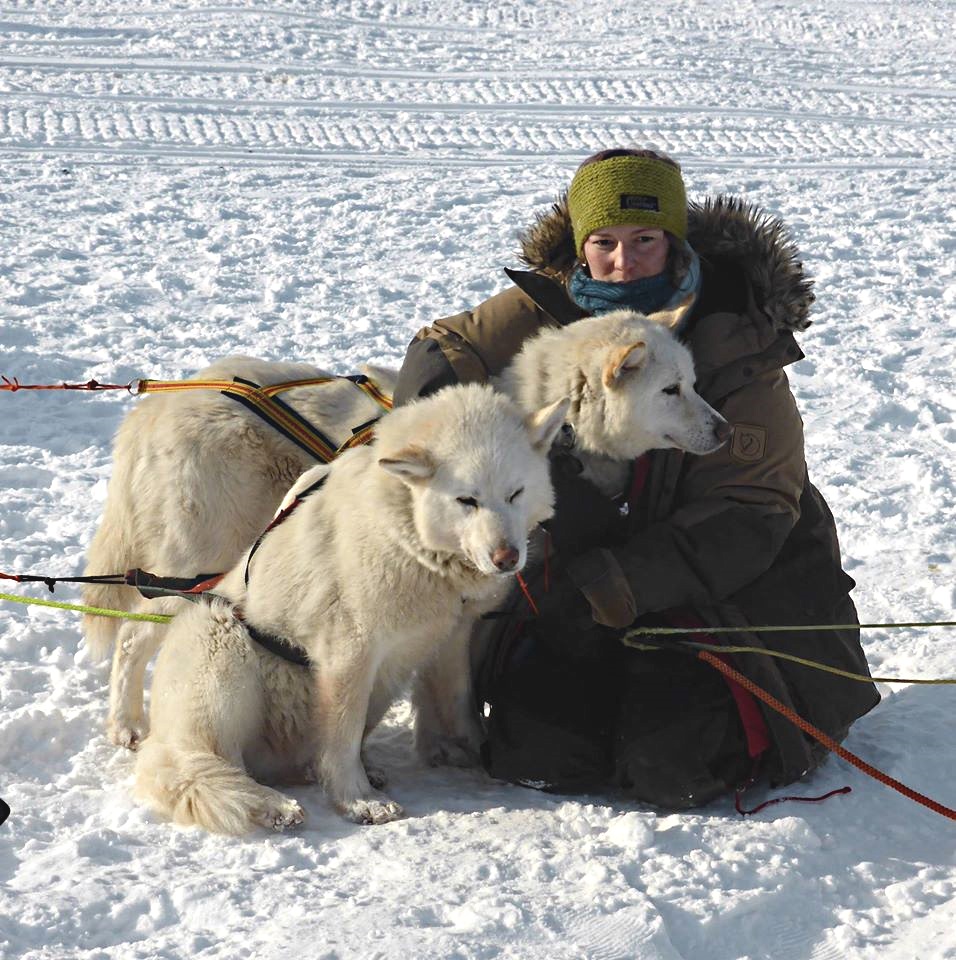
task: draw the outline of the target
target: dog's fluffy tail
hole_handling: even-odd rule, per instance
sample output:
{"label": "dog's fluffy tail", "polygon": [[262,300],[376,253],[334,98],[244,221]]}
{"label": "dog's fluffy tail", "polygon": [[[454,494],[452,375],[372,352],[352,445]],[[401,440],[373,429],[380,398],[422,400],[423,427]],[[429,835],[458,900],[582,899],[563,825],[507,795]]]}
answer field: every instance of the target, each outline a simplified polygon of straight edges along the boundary
{"label": "dog's fluffy tail", "polygon": [[181,749],[150,737],[143,742],[137,755],[135,792],[137,796],[154,809],[182,825],[195,825],[216,833],[239,835],[247,833],[256,826],[267,826],[279,829],[302,822],[302,813],[297,803],[250,778],[244,771],[211,752]]}

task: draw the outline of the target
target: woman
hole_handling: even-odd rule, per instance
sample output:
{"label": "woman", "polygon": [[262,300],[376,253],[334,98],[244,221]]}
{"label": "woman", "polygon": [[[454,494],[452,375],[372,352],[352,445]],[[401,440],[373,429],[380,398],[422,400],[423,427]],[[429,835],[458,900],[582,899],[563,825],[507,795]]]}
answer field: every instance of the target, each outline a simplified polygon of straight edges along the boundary
{"label": "woman", "polygon": [[[619,641],[625,627],[642,625],[729,626],[857,624],[831,513],[807,476],[800,417],[783,368],[803,357],[792,333],[806,328],[813,295],[782,224],[735,199],[720,197],[688,206],[680,167],[662,154],[646,150],[606,150],[587,159],[578,169],[567,193],[523,236],[523,258],[530,272],[505,271],[515,285],[473,309],[422,329],[409,347],[395,396],[400,403],[450,383],[486,379],[504,368],[526,338],[540,329],[626,306],[646,314],[687,303],[677,332],[693,352],[700,394],[736,428],[730,444],[700,458],[673,450],[653,451],[636,464],[626,501],[608,499],[576,473],[573,451],[554,457],[557,509],[550,530],[555,550],[547,573],[528,571],[539,616],[531,617],[520,597],[476,637],[478,694],[490,708],[483,757],[490,774],[558,792],[619,787],[633,797],[667,808],[697,806],[762,774],[774,785],[793,781],[816,766],[826,752],[794,726],[702,662],[676,649],[652,652],[631,650]],[[726,658],[762,687],[837,740],[880,699],[874,687],[755,653]],[[858,673],[867,672],[857,629],[815,631],[747,632],[730,636],[730,642],[793,653]]]}

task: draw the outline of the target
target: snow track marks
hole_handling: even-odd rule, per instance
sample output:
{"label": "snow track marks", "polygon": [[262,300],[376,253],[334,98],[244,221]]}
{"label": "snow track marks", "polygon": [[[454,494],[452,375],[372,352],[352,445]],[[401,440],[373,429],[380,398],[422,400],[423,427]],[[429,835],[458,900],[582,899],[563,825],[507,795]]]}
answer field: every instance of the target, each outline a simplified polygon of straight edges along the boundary
{"label": "snow track marks", "polygon": [[[6,37],[0,73],[0,151],[88,154],[218,160],[393,161],[518,164],[533,158],[572,160],[602,144],[644,142],[663,148],[691,164],[818,166],[948,167],[956,145],[951,106],[956,96],[937,37],[915,37],[913,62],[900,60],[899,32],[914,29],[904,10],[877,18],[854,18],[851,8],[808,7],[796,20],[778,5],[739,7],[702,1],[642,11],[639,27],[656,42],[648,64],[635,59],[633,12],[618,11],[621,30],[555,43],[558,6],[505,4],[487,10],[466,2],[369,2],[207,7],[170,16],[148,0],[111,15],[96,3],[73,3],[67,23],[50,13],[6,11],[0,30]],[[858,39],[860,56],[849,64],[826,45],[837,18]],[[748,32],[750,40],[729,50],[720,37]]]}

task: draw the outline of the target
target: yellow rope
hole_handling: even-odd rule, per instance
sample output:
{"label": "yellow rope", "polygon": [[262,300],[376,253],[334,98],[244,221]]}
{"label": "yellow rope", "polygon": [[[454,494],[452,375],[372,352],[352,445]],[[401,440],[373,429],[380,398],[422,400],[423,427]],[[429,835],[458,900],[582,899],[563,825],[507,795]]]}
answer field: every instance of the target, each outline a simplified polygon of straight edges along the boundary
{"label": "yellow rope", "polygon": [[[760,653],[786,660],[851,679],[866,682],[874,682],[939,685],[949,685],[956,684],[956,679],[929,679],[885,677],[860,675],[782,652],[750,647],[728,647],[719,647],[718,652],[737,653]],[[694,647],[702,647],[705,645],[693,644]],[[707,649],[714,650],[712,646]]]}
{"label": "yellow rope", "polygon": [[149,614],[136,614],[123,611],[88,606],[35,598],[30,598],[0,593],[0,599],[27,605],[37,605],[80,612],[92,615],[123,619],[161,623],[168,623],[173,619],[171,615]]}
{"label": "yellow rope", "polygon": [[916,621],[914,622],[895,622],[873,623],[785,625],[750,625],[742,627],[638,627],[631,630],[624,636],[629,637],[644,635],[724,634],[737,633],[801,632],[814,631],[836,631],[854,629],[885,629],[919,627],[956,627],[956,621]]}

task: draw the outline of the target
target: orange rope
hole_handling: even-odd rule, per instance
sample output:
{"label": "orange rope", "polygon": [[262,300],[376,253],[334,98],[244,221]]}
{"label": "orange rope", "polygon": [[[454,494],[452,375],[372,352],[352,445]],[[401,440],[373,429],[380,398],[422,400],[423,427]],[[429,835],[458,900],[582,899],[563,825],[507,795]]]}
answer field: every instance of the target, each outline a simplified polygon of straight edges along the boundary
{"label": "orange rope", "polygon": [[702,650],[697,653],[697,657],[708,663],[723,674],[738,683],[759,699],[774,709],[824,746],[866,774],[937,813],[952,820],[956,820],[956,811],[937,802],[915,791],[874,767],[844,748],[832,738],[805,720],[788,707],[758,686],[738,671],[726,664],[713,654]]}
{"label": "orange rope", "polygon": [[91,380],[84,383],[71,384],[65,383],[49,385],[21,384],[16,377],[11,379],[0,374],[0,391],[16,392],[22,390],[63,390],[86,391],[123,390],[134,392],[133,388],[139,381],[133,381],[127,384],[102,384],[95,380]]}
{"label": "orange rope", "polygon": [[[37,384],[21,384],[17,377],[9,378],[0,374],[0,391],[17,392],[22,390],[43,391],[59,390],[82,391],[125,390],[133,394],[202,389],[213,389],[241,393],[234,381],[202,381],[198,380],[176,381],[163,381],[144,378],[131,381],[125,384],[103,384],[93,379],[83,383]],[[342,378],[333,375],[328,377],[306,379],[255,388],[263,396],[270,397],[296,388],[326,384]],[[352,383],[385,409],[392,409],[392,400],[369,379],[358,381],[352,379]]]}

